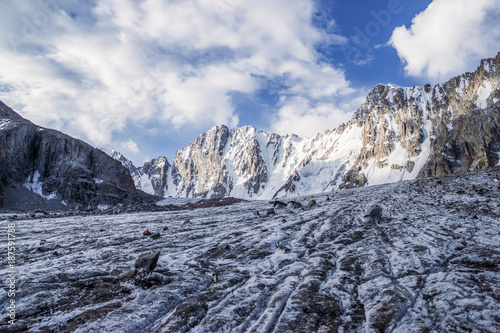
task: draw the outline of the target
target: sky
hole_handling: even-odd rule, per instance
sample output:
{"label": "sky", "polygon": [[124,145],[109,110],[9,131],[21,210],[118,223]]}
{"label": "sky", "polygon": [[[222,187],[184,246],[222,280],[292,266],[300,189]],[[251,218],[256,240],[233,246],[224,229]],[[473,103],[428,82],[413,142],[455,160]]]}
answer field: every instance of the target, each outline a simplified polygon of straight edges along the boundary
{"label": "sky", "polygon": [[176,151],[216,125],[224,124],[232,128],[249,124],[266,131],[311,137],[348,121],[373,87],[380,82],[408,86],[439,83],[467,71],[474,71],[481,59],[495,56],[500,50],[500,0],[189,0],[2,0],[0,6],[0,99],[26,118],[39,125],[56,129],[100,147],[120,151],[138,165],[158,156],[166,156],[171,162]]}

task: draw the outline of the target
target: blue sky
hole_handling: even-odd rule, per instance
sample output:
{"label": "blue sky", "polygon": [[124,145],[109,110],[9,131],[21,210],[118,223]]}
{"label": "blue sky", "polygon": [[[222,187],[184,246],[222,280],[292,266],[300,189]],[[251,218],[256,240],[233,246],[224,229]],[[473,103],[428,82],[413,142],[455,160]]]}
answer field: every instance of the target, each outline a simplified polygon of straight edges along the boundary
{"label": "blue sky", "polygon": [[162,155],[172,161],[175,152],[215,125],[225,124],[231,127],[248,125],[282,134],[293,133],[303,136],[313,136],[349,120],[368,92],[379,82],[408,86],[439,83],[464,72],[474,70],[482,58],[495,56],[500,49],[500,8],[498,0],[388,0],[381,1],[291,0],[97,0],[87,1],[65,0],[8,0],[0,2],[0,99],[30,120],[40,125],[60,130],[97,146],[120,151],[140,166],[145,160]]}

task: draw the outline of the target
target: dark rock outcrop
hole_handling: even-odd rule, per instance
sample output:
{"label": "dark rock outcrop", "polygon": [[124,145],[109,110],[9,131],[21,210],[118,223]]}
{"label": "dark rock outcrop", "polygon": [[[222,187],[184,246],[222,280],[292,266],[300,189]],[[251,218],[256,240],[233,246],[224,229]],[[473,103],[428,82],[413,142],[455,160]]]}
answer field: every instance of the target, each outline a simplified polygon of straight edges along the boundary
{"label": "dark rock outcrop", "polygon": [[[128,170],[115,160],[103,152],[80,140],[76,139],[57,131],[40,127],[23,118],[0,101],[0,207],[24,210],[19,206],[12,207],[13,203],[25,198],[27,202],[32,201],[26,194],[35,198],[41,197],[49,201],[63,202],[69,207],[95,207],[100,204],[107,205],[114,205],[120,203],[129,203],[139,198],[133,181]],[[31,190],[26,192],[23,188]]]}

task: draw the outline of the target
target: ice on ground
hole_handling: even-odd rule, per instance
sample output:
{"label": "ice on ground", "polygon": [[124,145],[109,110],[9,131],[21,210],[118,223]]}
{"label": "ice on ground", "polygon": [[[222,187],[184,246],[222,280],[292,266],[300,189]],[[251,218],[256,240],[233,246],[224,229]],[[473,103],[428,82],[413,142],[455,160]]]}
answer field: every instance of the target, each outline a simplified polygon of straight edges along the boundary
{"label": "ice on ground", "polygon": [[[365,332],[461,331],[500,332],[499,213],[500,209],[499,168],[447,177],[374,186],[296,199],[306,208],[311,200],[318,202],[313,208],[272,210],[273,205],[266,201],[241,202],[230,206],[178,211],[100,216],[77,216],[54,219],[16,220],[17,318],[16,329],[27,332]],[[140,255],[160,251],[160,256],[153,274],[142,276],[134,275],[134,264]],[[383,209],[382,217],[377,221],[363,219],[365,212],[374,203]],[[10,301],[4,287],[0,292],[0,304]],[[0,331],[9,331],[4,310]],[[0,251],[6,253],[7,242],[0,242]],[[2,265],[0,275],[7,277],[7,267]],[[11,221],[0,221],[3,231]],[[142,235],[148,229],[154,237]]]}

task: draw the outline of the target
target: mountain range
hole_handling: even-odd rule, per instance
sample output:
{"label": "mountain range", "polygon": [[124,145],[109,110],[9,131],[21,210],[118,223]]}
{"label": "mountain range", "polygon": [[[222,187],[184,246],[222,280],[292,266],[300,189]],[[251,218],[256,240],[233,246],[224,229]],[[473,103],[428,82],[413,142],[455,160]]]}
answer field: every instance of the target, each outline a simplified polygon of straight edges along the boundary
{"label": "mountain range", "polygon": [[442,84],[410,87],[378,84],[370,93],[349,122],[312,138],[302,138],[295,135],[284,136],[259,130],[251,126],[230,129],[224,125],[217,126],[202,134],[188,146],[178,150],[172,164],[164,157],[157,157],[138,168],[116,151],[111,155],[121,161],[130,171],[136,187],[150,194],[166,197],[216,198],[230,196],[247,199],[271,199],[285,196],[290,197],[333,191],[341,189],[395,182],[431,176],[439,176],[492,167],[499,163],[500,143],[500,84],[499,77],[500,53],[494,58],[482,60],[476,71],[455,77]]}
{"label": "mountain range", "polygon": [[369,94],[364,102],[347,123],[312,138],[302,138],[295,135],[280,135],[259,130],[251,126],[230,129],[224,125],[217,126],[202,134],[188,146],[180,149],[171,163],[164,157],[158,157],[138,167],[121,154],[115,151],[105,152],[88,144],[57,131],[37,126],[0,102],[0,208],[23,210],[45,208],[50,210],[80,207],[105,207],[111,205],[150,202],[163,197],[212,198],[233,197],[247,199],[271,199],[283,197],[293,197],[433,176],[440,176],[488,168],[499,164],[500,156],[500,53],[494,58],[482,60],[476,71],[458,76],[442,84],[411,87],[378,84]]}

